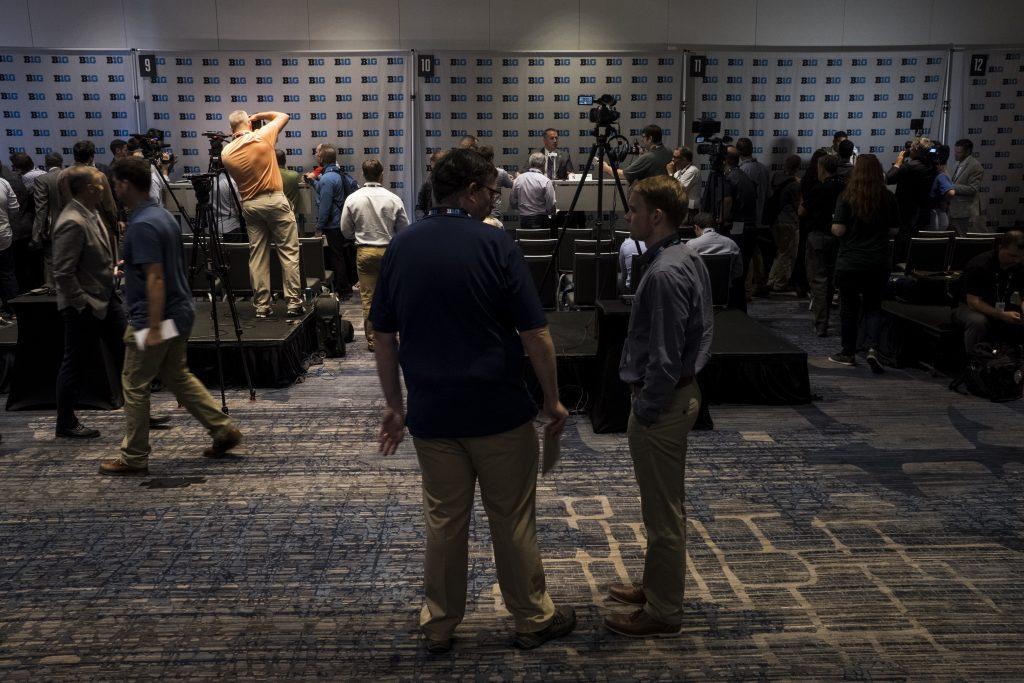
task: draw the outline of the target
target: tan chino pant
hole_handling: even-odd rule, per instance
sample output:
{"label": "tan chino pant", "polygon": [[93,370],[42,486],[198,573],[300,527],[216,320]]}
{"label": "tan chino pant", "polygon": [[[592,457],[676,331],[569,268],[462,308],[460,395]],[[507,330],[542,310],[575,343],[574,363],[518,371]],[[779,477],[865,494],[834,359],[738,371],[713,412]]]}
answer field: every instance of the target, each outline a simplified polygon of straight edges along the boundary
{"label": "tan chino pant", "polygon": [[644,608],[651,617],[662,623],[677,625],[681,623],[684,591],[686,529],[684,495],[684,474],[688,434],[697,420],[701,397],[695,380],[688,386],[676,389],[671,405],[650,427],[643,427],[631,412],[628,423],[627,438],[641,497],[641,509],[647,537],[647,548],[642,582],[647,602]]}
{"label": "tan chino pant", "polygon": [[356,262],[364,324],[364,330],[368,345],[372,348],[374,344],[374,337],[372,325],[369,319],[373,296],[380,271],[380,265],[387,247],[381,246],[358,245],[357,250]]}
{"label": "tan chino pant", "polygon": [[480,484],[481,497],[490,527],[498,581],[505,604],[513,616],[517,632],[535,632],[546,627],[554,615],[554,606],[547,592],[536,536],[535,492],[538,463],[538,440],[531,421],[515,429],[490,436],[459,439],[413,439],[421,469],[427,539],[424,575],[426,601],[421,611],[420,624],[427,637],[439,640],[448,638],[465,615],[467,583],[468,535],[476,482]]}
{"label": "tan chino pant", "polygon": [[207,389],[189,370],[186,363],[187,337],[180,336],[140,351],[136,345],[133,328],[128,325],[124,338],[126,344],[125,359],[122,375],[122,387],[124,395],[124,412],[126,420],[126,433],[121,445],[121,458],[126,464],[140,467],[147,464],[151,450],[149,442],[150,384],[157,376],[179,401],[209,432],[216,439],[234,424],[220,409]]}
{"label": "tan chino pant", "polygon": [[245,220],[250,246],[249,265],[253,288],[253,302],[258,312],[268,310],[271,304],[270,281],[270,239],[276,243],[278,256],[280,260],[284,298],[289,307],[302,306],[302,284],[300,279],[298,230],[294,214],[283,192],[272,192],[259,195],[242,203],[242,212]]}

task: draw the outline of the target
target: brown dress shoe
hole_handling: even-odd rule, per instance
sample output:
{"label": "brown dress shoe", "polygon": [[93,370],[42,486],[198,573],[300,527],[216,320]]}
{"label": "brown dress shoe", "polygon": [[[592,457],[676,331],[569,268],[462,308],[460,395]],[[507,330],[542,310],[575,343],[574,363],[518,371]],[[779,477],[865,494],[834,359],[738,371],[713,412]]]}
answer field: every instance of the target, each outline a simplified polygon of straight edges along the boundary
{"label": "brown dress shoe", "polygon": [[148,475],[148,466],[138,467],[129,465],[119,458],[101,461],[99,468],[100,474],[117,476]]}
{"label": "brown dress shoe", "polygon": [[608,593],[610,598],[621,603],[633,605],[642,605],[646,603],[646,598],[642,586],[638,584],[628,584],[616,583],[608,585]]}
{"label": "brown dress shoe", "polygon": [[606,628],[613,632],[623,636],[639,638],[658,637],[671,637],[678,636],[681,632],[681,626],[663,623],[653,619],[643,608],[627,615],[611,615],[606,617],[604,621]]}
{"label": "brown dress shoe", "polygon": [[230,427],[222,436],[214,440],[213,445],[202,452],[204,456],[210,458],[217,458],[222,457],[241,442],[242,438],[241,432],[236,427]]}

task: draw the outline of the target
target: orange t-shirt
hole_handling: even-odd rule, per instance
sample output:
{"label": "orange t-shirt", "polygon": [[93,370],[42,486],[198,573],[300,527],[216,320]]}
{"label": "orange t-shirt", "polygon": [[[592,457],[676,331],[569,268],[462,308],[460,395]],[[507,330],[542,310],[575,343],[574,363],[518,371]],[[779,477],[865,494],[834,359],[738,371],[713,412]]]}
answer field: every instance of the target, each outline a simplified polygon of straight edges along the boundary
{"label": "orange t-shirt", "polygon": [[283,182],[277,163],[274,142],[266,140],[258,131],[245,133],[224,147],[221,154],[221,160],[237,187],[243,201],[251,199],[262,193],[276,191],[283,191]]}

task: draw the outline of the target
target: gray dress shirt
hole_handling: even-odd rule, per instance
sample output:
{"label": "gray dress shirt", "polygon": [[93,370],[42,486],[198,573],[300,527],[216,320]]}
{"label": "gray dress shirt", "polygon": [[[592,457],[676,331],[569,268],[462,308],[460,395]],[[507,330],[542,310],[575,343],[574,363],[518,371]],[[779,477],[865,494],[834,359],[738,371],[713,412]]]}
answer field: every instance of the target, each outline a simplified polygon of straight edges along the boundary
{"label": "gray dress shirt", "polygon": [[517,177],[514,182],[509,201],[510,208],[517,211],[520,216],[550,215],[554,212],[555,204],[555,195],[552,181],[548,178],[538,169],[531,169]]}
{"label": "gray dress shirt", "polygon": [[676,386],[682,379],[695,376],[708,362],[713,332],[713,311],[710,280],[707,270],[697,252],[672,237],[651,246],[644,258],[649,264],[637,288],[619,368],[620,378],[629,385],[639,385],[633,400],[634,417],[646,426],[652,424],[671,403]]}
{"label": "gray dress shirt", "polygon": [[714,228],[704,228],[701,235],[688,241],[687,245],[701,255],[729,254],[731,258],[731,275],[734,280],[742,276],[743,272],[743,264],[741,250],[735,241],[729,237],[721,235]]}
{"label": "gray dress shirt", "polygon": [[770,191],[770,173],[767,167],[753,158],[742,158],[739,168],[752,180],[753,180],[757,188],[756,203],[756,219],[755,223],[758,228],[767,227],[762,225],[762,219],[765,203]]}

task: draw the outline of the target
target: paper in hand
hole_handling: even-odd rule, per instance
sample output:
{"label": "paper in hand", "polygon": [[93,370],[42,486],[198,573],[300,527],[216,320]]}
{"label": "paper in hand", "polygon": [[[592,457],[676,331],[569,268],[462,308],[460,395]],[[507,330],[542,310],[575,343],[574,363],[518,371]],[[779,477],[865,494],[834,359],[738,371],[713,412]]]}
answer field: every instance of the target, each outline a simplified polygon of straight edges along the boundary
{"label": "paper in hand", "polygon": [[[160,328],[162,341],[166,341],[178,336],[179,332],[173,320],[171,319],[166,319],[162,321]],[[137,347],[141,351],[145,349],[145,341],[149,332],[149,328],[144,328],[139,330],[134,330],[134,335]]]}
{"label": "paper in hand", "polygon": [[547,428],[544,431],[542,454],[542,475],[547,475],[556,465],[560,457],[560,434],[549,434]]}

